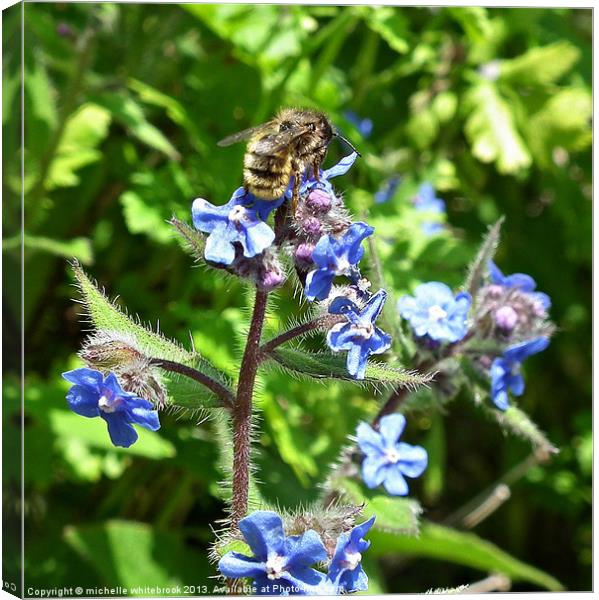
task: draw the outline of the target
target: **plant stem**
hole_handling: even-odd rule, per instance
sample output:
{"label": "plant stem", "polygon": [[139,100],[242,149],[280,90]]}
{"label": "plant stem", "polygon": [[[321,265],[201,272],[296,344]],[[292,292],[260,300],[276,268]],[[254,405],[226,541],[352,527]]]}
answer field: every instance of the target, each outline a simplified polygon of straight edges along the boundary
{"label": "plant stem", "polygon": [[161,368],[167,371],[174,372],[190,378],[200,383],[209,389],[221,399],[225,407],[232,410],[234,405],[234,397],[231,391],[226,387],[216,380],[193,368],[173,361],[157,358],[150,358],[150,364]]}
{"label": "plant stem", "polygon": [[[299,325],[286,331],[264,344],[260,349],[262,355],[270,353],[279,346],[297,337],[321,327],[327,321],[331,321],[331,326],[336,322],[331,319],[331,315],[327,315]],[[341,317],[339,321],[343,320]]]}
{"label": "plant stem", "polygon": [[233,410],[233,444],[234,448],[233,465],[232,500],[231,513],[232,527],[236,527],[239,521],[246,515],[248,506],[248,494],[250,474],[251,435],[252,423],[252,403],[255,380],[260,358],[260,340],[265,318],[267,303],[268,293],[257,289],[251,322],[246,345],[241,365],[236,401]]}

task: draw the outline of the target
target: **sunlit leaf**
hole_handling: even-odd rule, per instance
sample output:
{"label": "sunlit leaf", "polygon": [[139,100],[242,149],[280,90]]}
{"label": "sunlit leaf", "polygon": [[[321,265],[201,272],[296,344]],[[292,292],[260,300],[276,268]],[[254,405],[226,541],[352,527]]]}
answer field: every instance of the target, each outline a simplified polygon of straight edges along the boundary
{"label": "sunlit leaf", "polygon": [[495,162],[500,173],[509,174],[515,173],[531,165],[531,157],[516,127],[513,115],[509,105],[502,97],[495,86],[489,82],[482,82],[474,85],[467,93],[464,99],[468,116],[465,126],[465,132],[472,146],[472,154],[484,163]]}

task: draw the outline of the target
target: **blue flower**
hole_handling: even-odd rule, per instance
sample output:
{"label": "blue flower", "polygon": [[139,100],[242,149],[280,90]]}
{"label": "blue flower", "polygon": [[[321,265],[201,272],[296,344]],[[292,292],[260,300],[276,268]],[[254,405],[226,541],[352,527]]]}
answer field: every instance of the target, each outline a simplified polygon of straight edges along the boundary
{"label": "blue flower", "polygon": [[[313,189],[317,187],[325,191],[330,195],[334,195],[334,191],[332,185],[329,180],[333,178],[347,173],[353,165],[358,156],[357,152],[352,152],[351,154],[343,158],[335,165],[328,169],[320,170],[318,180],[313,176],[307,177],[304,173],[299,189],[299,195],[303,196]],[[293,179],[286,192],[286,196],[289,200],[292,197]]]}
{"label": "blue flower", "polygon": [[359,447],[365,455],[362,465],[362,477],[367,486],[371,489],[383,484],[387,492],[392,495],[407,495],[408,487],[405,477],[415,478],[420,476],[427,467],[428,457],[426,450],[419,446],[414,446],[398,441],[405,427],[406,421],[405,417],[399,413],[385,416],[381,420],[378,432],[365,422],[360,423],[357,429],[357,439]]}
{"label": "blue flower", "polygon": [[391,344],[391,337],[374,325],[382,309],[387,296],[385,290],[380,290],[372,296],[361,311],[351,300],[344,297],[335,298],[328,309],[331,314],[342,314],[346,317],[348,322],[335,324],[327,333],[327,342],[332,351],[348,351],[347,360],[347,368],[350,375],[356,379],[364,379],[368,356],[372,354],[379,354],[387,350]]}
{"label": "blue flower", "polygon": [[362,119],[355,112],[350,110],[345,110],[343,115],[346,119],[356,127],[364,139],[370,138],[373,128],[373,123],[370,118],[366,118]]}
{"label": "blue flower", "polygon": [[348,533],[343,533],[339,536],[331,563],[329,567],[328,576],[335,586],[338,592],[350,593],[368,590],[368,578],[362,567],[362,554],[370,547],[370,542],[363,539],[372,526],[376,516],[372,516],[369,520],[355,527]]}
{"label": "blue flower", "polygon": [[454,297],[453,293],[447,285],[439,282],[427,282],[416,287],[414,296],[404,296],[398,300],[398,309],[402,317],[408,320],[416,336],[420,337],[427,336],[435,341],[456,342],[462,339],[468,333],[467,317],[471,304],[471,295],[465,292],[459,293]]}
{"label": "blue flower", "polygon": [[495,359],[492,364],[490,369],[491,383],[491,397],[495,405],[501,410],[505,410],[509,407],[508,396],[508,391],[511,391],[515,396],[519,396],[523,394],[525,387],[524,379],[520,372],[521,363],[528,357],[546,349],[549,344],[549,338],[542,336],[529,341],[516,344],[509,347],[504,351],[503,356]]}
{"label": "blue flower", "polygon": [[220,206],[215,206],[201,198],[195,199],[192,206],[193,225],[199,230],[205,233],[209,233],[204,253],[206,260],[225,265],[230,265],[235,258],[235,243],[240,243],[243,249],[243,255],[248,259],[260,254],[274,242],[275,235],[271,228],[263,221],[258,213],[260,209],[247,206],[248,202],[256,200],[241,187],[236,190],[227,204]]}
{"label": "blue flower", "polygon": [[446,212],[445,202],[441,199],[436,197],[434,188],[430,183],[426,182],[421,184],[419,188],[416,196],[413,201],[416,210],[424,212],[432,212],[442,214]]}
{"label": "blue flower", "polygon": [[155,432],[160,428],[158,414],[150,402],[122,389],[114,373],[110,373],[105,377],[98,371],[87,368],[79,368],[62,374],[63,378],[74,384],[69,391],[66,398],[71,409],[76,413],[85,417],[91,418],[100,416],[106,421],[112,443],[116,446],[129,447],[138,439],[138,435],[132,425],[136,424]]}
{"label": "blue flower", "polygon": [[[430,183],[426,182],[419,187],[416,197],[412,200],[417,211],[438,214],[445,214],[446,210],[445,202],[441,199],[436,197],[434,188]],[[426,235],[433,235],[438,233],[443,230],[443,224],[434,222],[423,222],[421,228]]]}
{"label": "blue flower", "polygon": [[323,300],[327,298],[330,292],[334,278],[339,275],[350,275],[363,256],[364,250],[361,246],[362,241],[373,233],[374,228],[362,222],[352,223],[340,239],[327,235],[320,238],[313,250],[312,259],[318,268],[308,273],[306,280],[305,293],[308,300],[312,301],[316,299]]}
{"label": "blue flower", "polygon": [[225,577],[236,578],[252,577],[258,594],[292,595],[299,594],[320,594],[326,585],[326,576],[310,566],[327,559],[326,550],[318,534],[312,530],[307,531],[300,536],[285,536],[281,517],[272,511],[256,511],[239,522],[238,526],[254,555],[250,557],[231,551],[224,555],[219,562],[218,568]]}
{"label": "blue flower", "polygon": [[381,187],[374,195],[374,199],[375,203],[383,203],[388,201],[394,196],[395,192],[401,181],[401,177],[397,175],[388,179],[383,183]]}
{"label": "blue flower", "polygon": [[513,288],[529,294],[539,305],[540,310],[544,312],[548,310],[551,306],[551,301],[549,296],[542,292],[535,291],[536,287],[536,282],[531,276],[521,273],[517,273],[505,276],[502,272],[495,264],[492,260],[488,260],[488,268],[492,283],[507,288]]}

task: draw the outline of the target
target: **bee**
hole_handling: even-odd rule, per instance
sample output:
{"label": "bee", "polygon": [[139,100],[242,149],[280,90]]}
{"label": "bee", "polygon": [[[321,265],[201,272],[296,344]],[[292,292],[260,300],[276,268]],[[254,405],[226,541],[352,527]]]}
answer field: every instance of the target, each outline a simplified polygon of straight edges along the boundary
{"label": "bee", "polygon": [[319,111],[303,109],[288,108],[280,111],[272,120],[229,136],[218,142],[218,146],[226,146],[245,140],[249,140],[244,158],[243,183],[246,190],[258,198],[272,202],[284,195],[293,176],[292,208],[294,212],[297,205],[300,185],[302,176],[310,168],[315,179],[319,179],[320,167],[327,153],[328,146],[333,137],[338,137],[344,141],[353,149],[352,145],[335,130],[326,115]]}

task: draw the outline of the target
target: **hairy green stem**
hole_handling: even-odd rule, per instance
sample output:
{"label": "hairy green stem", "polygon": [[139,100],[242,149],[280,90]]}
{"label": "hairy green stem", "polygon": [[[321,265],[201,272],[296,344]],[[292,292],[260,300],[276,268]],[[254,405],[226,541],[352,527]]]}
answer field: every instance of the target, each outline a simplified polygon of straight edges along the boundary
{"label": "hairy green stem", "polygon": [[255,302],[248,336],[241,365],[236,400],[233,409],[233,471],[231,517],[232,527],[236,527],[239,521],[246,515],[248,507],[248,495],[250,476],[251,435],[252,431],[252,404],[255,380],[260,359],[260,340],[265,318],[268,296],[268,292],[256,290]]}
{"label": "hairy green stem", "polygon": [[183,364],[168,360],[159,358],[150,358],[150,364],[171,372],[181,374],[198,382],[206,387],[219,397],[225,407],[232,411],[234,404],[234,397],[231,391],[226,387],[216,380],[193,368]]}

